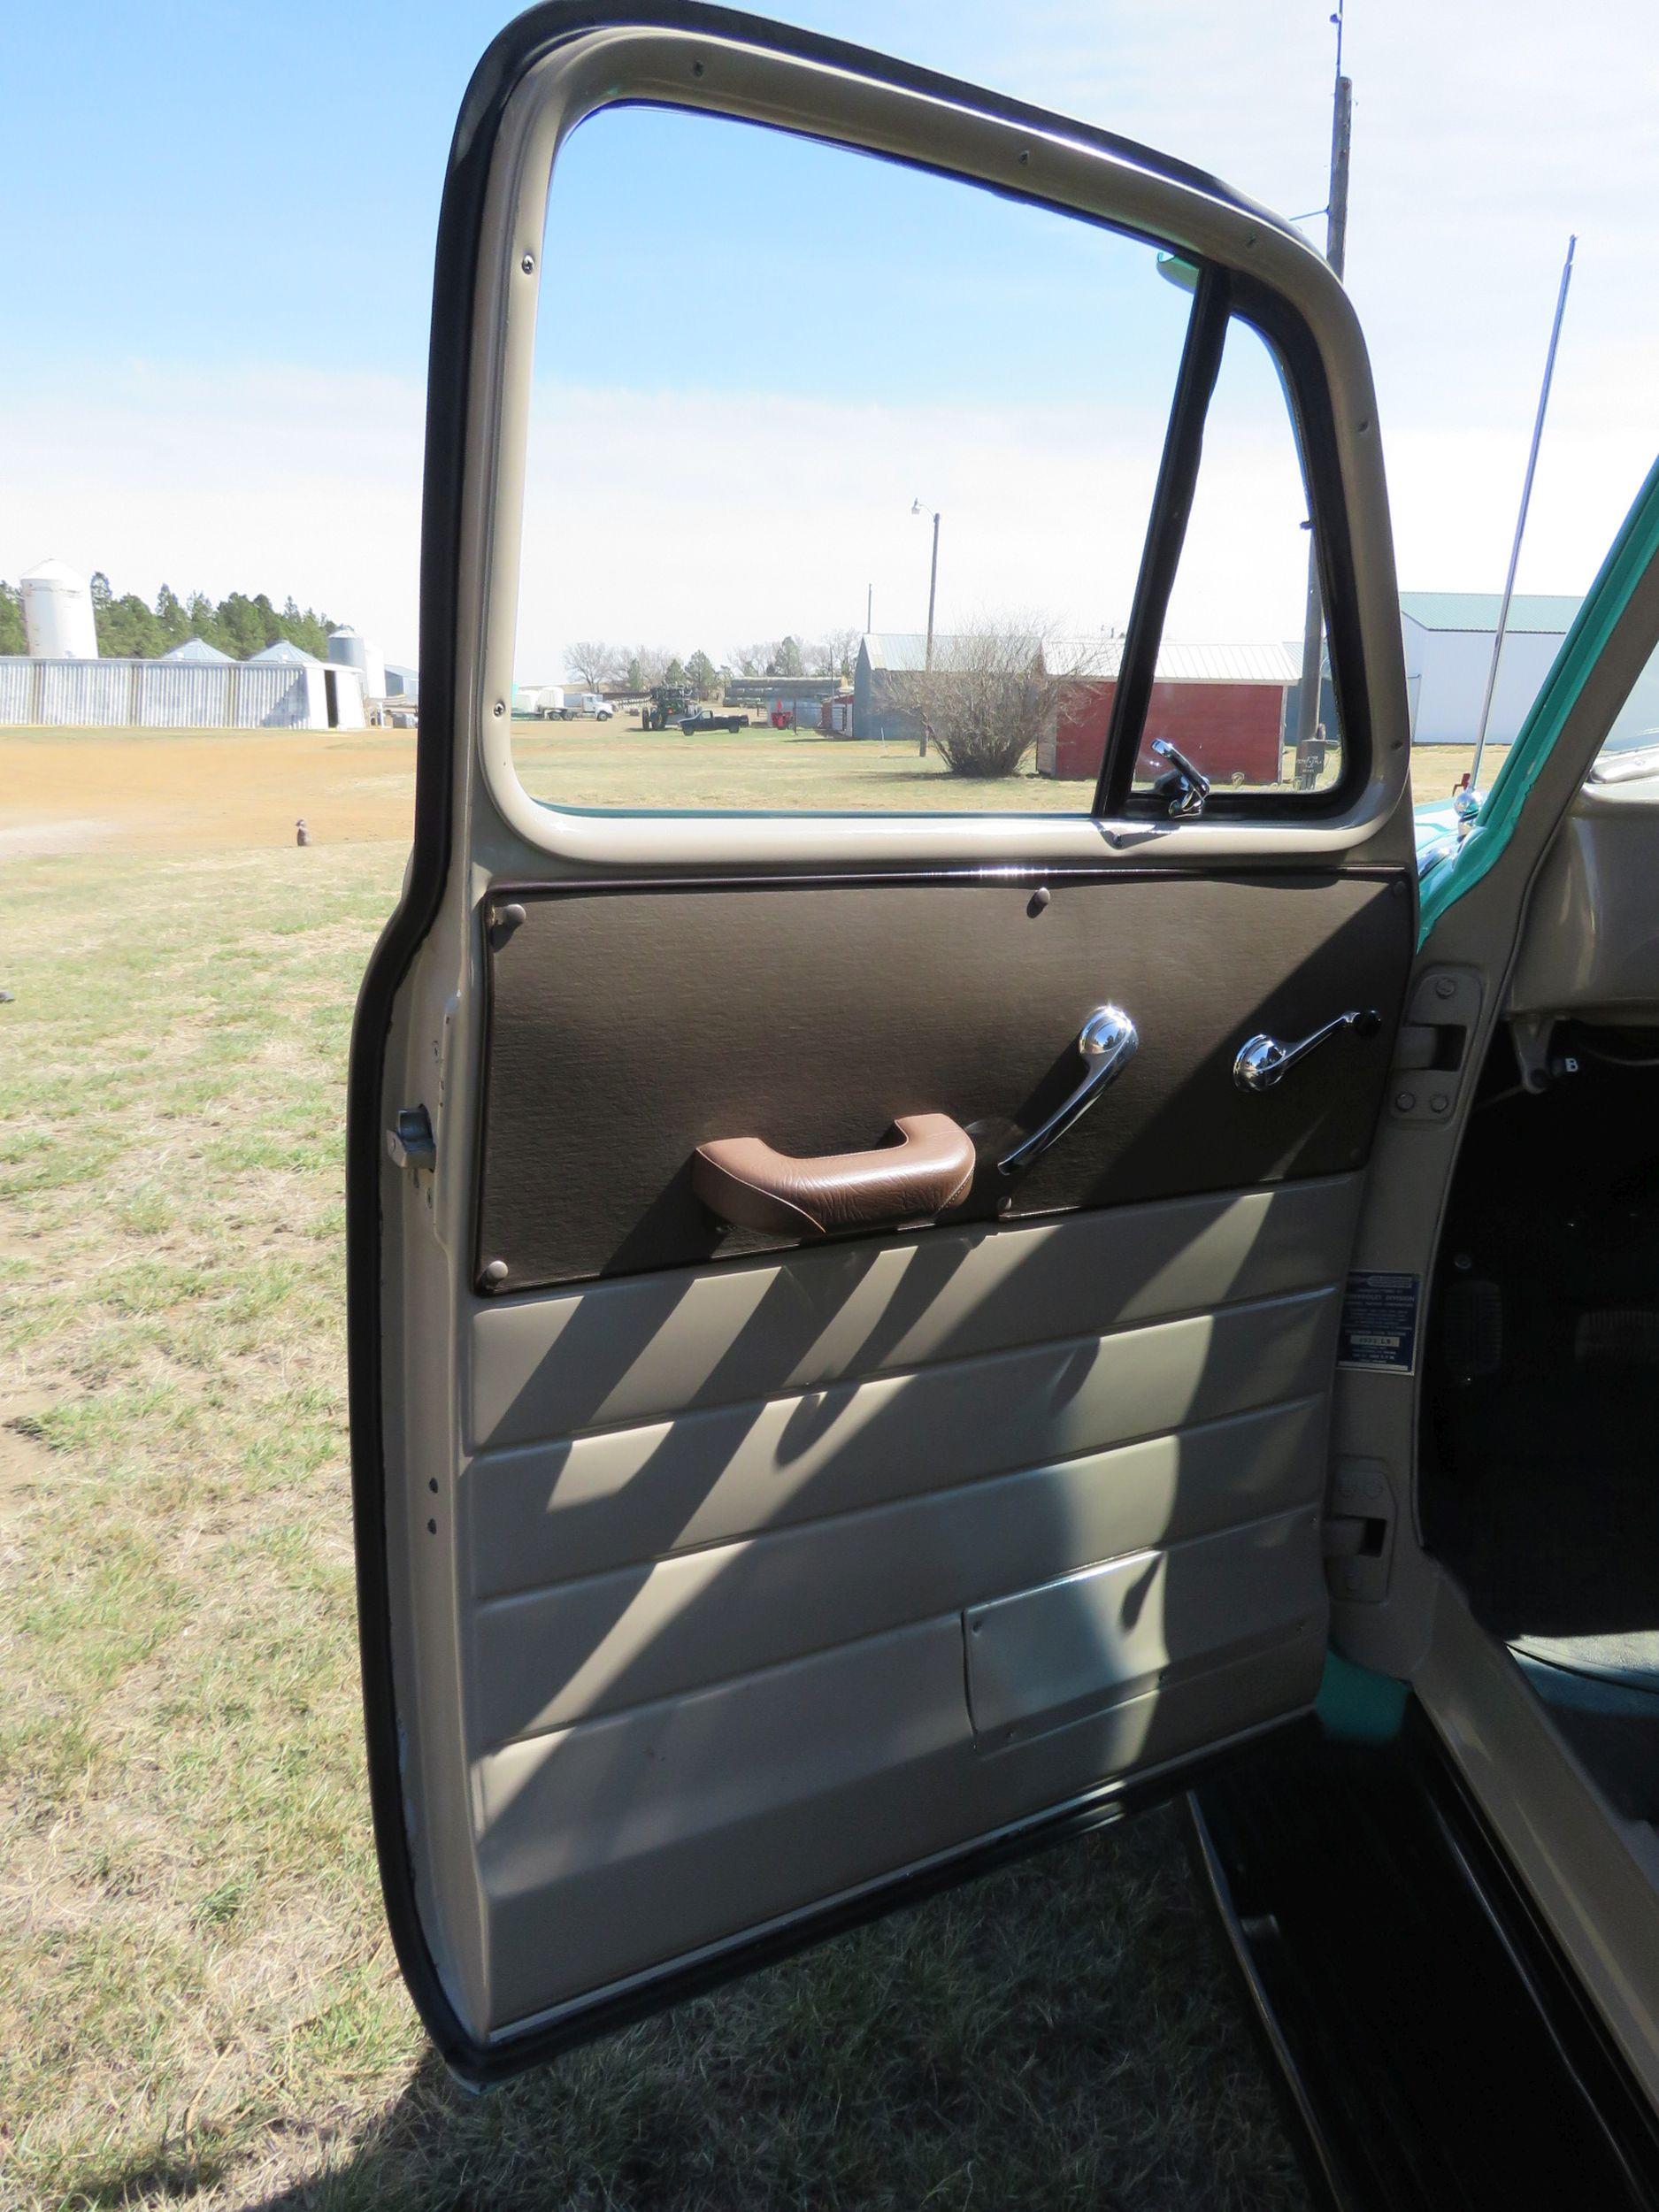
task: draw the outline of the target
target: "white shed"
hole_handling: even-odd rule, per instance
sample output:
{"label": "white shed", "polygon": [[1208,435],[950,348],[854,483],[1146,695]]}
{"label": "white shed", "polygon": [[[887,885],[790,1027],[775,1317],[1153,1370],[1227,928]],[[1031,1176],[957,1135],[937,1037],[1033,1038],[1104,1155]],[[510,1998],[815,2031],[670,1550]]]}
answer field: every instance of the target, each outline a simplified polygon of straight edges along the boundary
{"label": "white shed", "polygon": [[[1496,593],[1405,592],[1399,597],[1413,743],[1471,746],[1476,741],[1502,599]],[[1487,732],[1488,742],[1502,748],[1514,741],[1581,603],[1575,595],[1515,595],[1511,600]]]}

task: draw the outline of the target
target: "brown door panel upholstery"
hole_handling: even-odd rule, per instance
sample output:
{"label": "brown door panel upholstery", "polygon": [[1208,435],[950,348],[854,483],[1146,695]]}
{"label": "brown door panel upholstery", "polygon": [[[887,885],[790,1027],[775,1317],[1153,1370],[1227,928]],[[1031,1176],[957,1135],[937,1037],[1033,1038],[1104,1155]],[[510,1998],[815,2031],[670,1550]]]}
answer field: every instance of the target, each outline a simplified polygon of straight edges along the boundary
{"label": "brown door panel upholstery", "polygon": [[[883,1144],[899,1117],[947,1113],[974,1138],[979,1168],[952,1219],[1009,1218],[1348,1171],[1367,1157],[1409,959],[1412,902],[1399,874],[1188,873],[1127,868],[1052,883],[986,873],[511,888],[526,918],[491,949],[477,1266],[503,1263],[505,1292],[787,1248],[799,1238],[717,1222],[693,1189],[697,1147],[741,1133],[797,1156],[862,1151]],[[1057,1106],[1079,1075],[1075,1036],[1089,1011],[1110,999],[1139,1025],[1140,1049],[1121,1079],[1012,1187],[995,1172],[995,1158]],[[1340,1037],[1266,1094],[1246,1094],[1231,1076],[1238,1048],[1257,1030],[1291,1041],[1361,1005],[1384,1016],[1374,1038]]]}

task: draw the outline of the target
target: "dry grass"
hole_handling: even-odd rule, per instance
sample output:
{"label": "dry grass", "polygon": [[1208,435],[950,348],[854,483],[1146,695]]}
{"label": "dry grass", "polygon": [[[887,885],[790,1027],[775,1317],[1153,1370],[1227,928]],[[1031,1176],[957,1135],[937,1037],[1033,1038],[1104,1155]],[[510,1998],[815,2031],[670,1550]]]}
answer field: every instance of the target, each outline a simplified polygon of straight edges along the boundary
{"label": "dry grass", "polygon": [[[414,736],[403,731],[189,733],[0,730],[0,856],[133,846],[180,854],[293,845],[296,817],[321,846],[408,838],[412,818]],[[621,722],[516,726],[514,749],[526,787],[537,797],[582,807],[726,809],[1057,811],[1087,808],[1087,786],[1024,773],[989,783],[951,777],[935,751],[922,760],[912,748],[763,730],[688,739],[677,731],[647,735]],[[1421,749],[1413,760],[1418,798],[1448,799],[1472,757],[1461,748]],[[1492,750],[1482,770],[1488,786],[1502,753]]]}
{"label": "dry grass", "polygon": [[368,943],[395,891],[401,848],[32,858],[0,869],[0,2204],[23,2206],[635,2207],[1272,2206],[1303,2200],[1181,1856],[1172,1814],[1069,1849],[695,2004],[480,2101],[458,2095],[426,2052],[388,1957],[372,1864],[357,1712],[342,1360],[341,1123],[349,1013]]}

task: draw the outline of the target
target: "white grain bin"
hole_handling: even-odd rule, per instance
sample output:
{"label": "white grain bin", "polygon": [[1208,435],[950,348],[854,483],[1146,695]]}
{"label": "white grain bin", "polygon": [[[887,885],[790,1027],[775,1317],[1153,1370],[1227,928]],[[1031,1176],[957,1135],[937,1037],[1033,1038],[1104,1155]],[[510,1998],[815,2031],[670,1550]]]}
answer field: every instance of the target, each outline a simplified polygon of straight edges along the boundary
{"label": "white grain bin", "polygon": [[362,694],[366,699],[386,697],[386,672],[384,657],[380,648],[365,640],[355,629],[347,625],[329,634],[326,649],[328,661],[335,665],[352,668],[357,672]]}
{"label": "white grain bin", "polygon": [[61,562],[48,559],[26,573],[19,581],[28,656],[50,659],[96,659],[99,656],[89,582]]}

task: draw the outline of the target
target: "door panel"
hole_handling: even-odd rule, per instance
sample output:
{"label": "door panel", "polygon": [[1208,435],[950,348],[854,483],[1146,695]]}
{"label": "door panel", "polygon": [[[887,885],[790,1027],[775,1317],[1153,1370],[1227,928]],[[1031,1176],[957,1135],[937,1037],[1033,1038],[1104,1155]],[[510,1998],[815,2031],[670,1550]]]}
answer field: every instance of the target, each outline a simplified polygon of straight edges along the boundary
{"label": "door panel", "polygon": [[[1269,1524],[1255,1556],[1242,1540],[1222,1582],[1236,1601],[1256,1567],[1275,1575],[1245,1620],[1247,1636],[1262,1629],[1256,1606],[1279,1615],[1250,1655],[1166,1684],[1100,1676],[1094,1712],[1002,1748],[977,1741],[965,1697],[963,1620],[955,1613],[823,1652],[680,1699],[505,1747],[480,1762],[477,1781],[493,2027],[523,2021],[573,1992],[587,1993],[740,1932],[751,1938],[827,1899],[842,1904],[866,1885],[998,1833],[1038,1812],[1078,1800],[1102,1778],[1160,1765],[1312,1700],[1322,1668],[1324,1601],[1315,1543],[1285,1541],[1283,1524]],[[1177,1551],[1164,1571],[1179,1579],[1187,1565]]]}
{"label": "door panel", "polygon": [[[981,1164],[962,1217],[1013,1217],[1350,1170],[1369,1147],[1410,946],[1411,902],[1400,875],[1236,872],[1203,877],[1131,865],[1072,879],[966,872],[920,879],[502,889],[493,902],[525,916],[491,954],[479,1259],[508,1288],[777,1248],[789,1240],[714,1222],[691,1187],[694,1148],[711,1139],[757,1135],[793,1156],[849,1153],[879,1144],[897,1116],[942,1111],[975,1136]],[[1104,1000],[1122,1005],[1141,1031],[1132,1071],[1015,1185],[996,1173],[996,1158],[1050,1114],[1075,1082],[1079,1025]],[[1375,1036],[1346,1038],[1301,1079],[1247,1097],[1231,1073],[1239,1048],[1257,1030],[1294,1039],[1349,1008],[1375,1008],[1385,1018]]]}
{"label": "door panel", "polygon": [[[403,900],[366,978],[354,1036],[349,1183],[354,1485],[370,1769],[382,1876],[403,1969],[446,2059],[479,2080],[1035,1837],[1102,1817],[1311,1704],[1327,1624],[1319,1532],[1339,1303],[1413,939],[1402,674],[1370,377],[1346,297],[1294,234],[1196,173],[1073,124],[804,35],[703,8],[583,4],[522,17],[481,65],[457,141],[441,229],[423,549],[422,710],[415,849]],[[608,101],[710,108],[897,159],[1174,252],[1192,301],[1139,577],[1118,651],[1102,791],[1122,794],[1120,814],[567,812],[529,797],[510,746],[524,440],[549,174],[564,137]],[[1326,787],[1217,789],[1207,818],[1132,787],[1224,326],[1236,313],[1269,342],[1305,467],[1342,729],[1341,772]],[[949,1117],[973,1141],[971,1187],[935,1218],[878,1220],[827,1238],[733,1228],[703,1206],[692,1176],[698,1147],[750,1137],[794,1156],[868,1152],[920,1114]],[[1076,1085],[1081,1025],[1108,1001],[1133,1018],[1139,1045],[1087,1112],[1020,1175],[997,1164]],[[1380,1018],[1259,1091],[1240,1087],[1233,1063],[1257,1032],[1289,1041],[1369,1009]]]}
{"label": "door panel", "polygon": [[[1339,1283],[1360,1182],[1352,1173],[1231,1194],[887,1238],[479,1304],[470,1331],[472,1450],[462,1466],[470,1755],[480,1793],[481,1896],[494,2027],[577,1998],[588,1988],[590,1921],[626,1939],[605,1978],[648,1963],[664,1893],[687,1911],[680,1950],[733,1935],[1091,1792],[1116,1773],[1245,1729],[1313,1696],[1323,1657],[1325,1605],[1317,1534]],[[847,1767],[817,1755],[822,1709],[834,1704]],[[1113,1562],[1085,1587],[1064,1578]]]}

